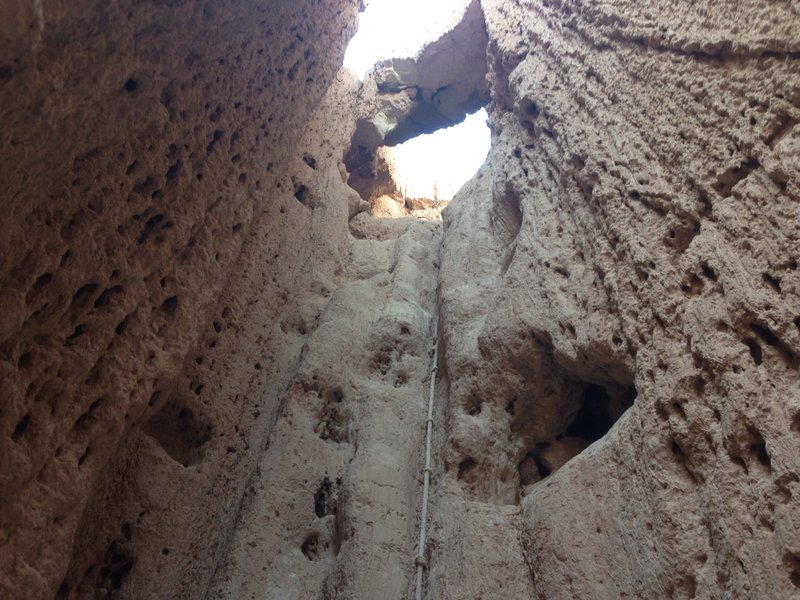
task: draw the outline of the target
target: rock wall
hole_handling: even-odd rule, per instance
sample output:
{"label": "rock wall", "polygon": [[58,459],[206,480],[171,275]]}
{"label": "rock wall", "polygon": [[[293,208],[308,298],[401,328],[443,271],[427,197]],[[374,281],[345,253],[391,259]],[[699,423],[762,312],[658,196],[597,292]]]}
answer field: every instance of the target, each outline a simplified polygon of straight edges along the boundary
{"label": "rock wall", "polygon": [[298,178],[313,170],[294,153],[307,121],[333,79],[355,25],[359,2],[176,2],[10,2],[0,10],[0,178],[3,182],[4,235],[0,238],[0,500],[0,597],[18,598],[77,597],[201,598],[210,580],[278,406],[279,391],[304,337],[302,317],[278,317],[301,296],[308,303],[325,294],[325,281],[347,253],[347,201],[338,205],[341,226],[332,228]]}
{"label": "rock wall", "polygon": [[[472,2],[462,23],[415,58],[378,71],[362,86],[338,67],[360,3],[266,2],[27,3],[20,0],[0,8],[0,144],[6,230],[0,241],[0,571],[0,596],[16,598],[408,598],[413,576],[431,323],[439,306],[442,381],[437,393],[434,486],[426,591],[428,598],[789,598],[800,588],[800,293],[800,15],[791,4],[696,2],[670,6],[639,2],[490,0]],[[494,144],[484,167],[445,210],[442,256],[440,223],[384,218],[345,182],[363,166],[363,195],[372,199],[370,157],[345,161],[348,150],[375,147],[454,120],[487,100]]]}
{"label": "rock wall", "polygon": [[446,440],[440,448],[445,461],[437,504],[430,597],[649,598],[786,598],[800,595],[800,509],[800,420],[800,126],[800,15],[792,6],[758,3],[685,3],[667,10],[655,3],[482,1],[488,28],[493,146],[485,167],[446,209],[440,294],[449,393]]}
{"label": "rock wall", "polygon": [[[280,325],[289,335],[278,334],[260,344],[280,356],[291,354],[297,358],[288,370],[288,381],[274,382],[269,388],[279,390],[279,412],[231,533],[230,546],[222,556],[208,598],[264,598],[280,600],[315,598],[398,598],[408,596],[419,504],[418,465],[425,417],[431,344],[430,334],[435,303],[442,221],[420,221],[415,218],[385,219],[366,213],[367,204],[347,185],[341,157],[356,123],[345,114],[357,97],[358,86],[342,72],[299,143],[299,153],[315,159],[315,168],[307,168],[303,180],[307,197],[315,199],[315,211],[342,243],[336,250],[337,268],[322,280],[307,286],[281,316]],[[311,262],[327,260],[315,245],[330,243],[316,238]],[[338,152],[319,151],[323,140]],[[331,123],[348,125],[332,131]]]}

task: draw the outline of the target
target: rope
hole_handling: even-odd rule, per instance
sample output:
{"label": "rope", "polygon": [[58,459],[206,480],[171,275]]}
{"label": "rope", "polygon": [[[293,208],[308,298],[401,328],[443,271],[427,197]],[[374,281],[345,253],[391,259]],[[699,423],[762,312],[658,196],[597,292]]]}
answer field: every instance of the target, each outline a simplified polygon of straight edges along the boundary
{"label": "rope", "polygon": [[426,423],[426,436],[425,465],[423,469],[423,489],[418,550],[414,560],[416,568],[416,600],[423,600],[422,588],[423,572],[428,566],[424,556],[425,555],[428,502],[431,472],[431,450],[433,422],[433,405],[434,401],[436,377],[438,370],[438,324],[435,320],[433,334],[434,340],[430,384],[430,390]]}

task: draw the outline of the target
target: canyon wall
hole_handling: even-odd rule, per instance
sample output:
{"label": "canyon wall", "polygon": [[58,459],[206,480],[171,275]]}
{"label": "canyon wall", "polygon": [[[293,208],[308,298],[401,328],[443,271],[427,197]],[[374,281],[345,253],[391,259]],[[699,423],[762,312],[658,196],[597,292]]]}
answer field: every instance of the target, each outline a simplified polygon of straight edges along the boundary
{"label": "canyon wall", "polygon": [[[407,598],[412,591],[433,321],[439,319],[440,379],[436,399],[431,540],[425,557],[427,598],[789,598],[800,594],[800,65],[800,15],[792,4],[696,2],[676,4],[555,0],[474,0],[457,27],[413,59],[384,63],[362,84],[340,67],[360,2],[167,1],[65,4],[16,0],[0,7],[0,150],[6,228],[0,246],[0,594],[12,598]],[[444,222],[385,218],[367,203],[383,184],[376,148],[455,121],[486,102],[494,141],[487,162],[444,212]]]}
{"label": "canyon wall", "polygon": [[333,80],[355,26],[359,2],[154,1],[150,2],[4,2],[0,14],[0,178],[3,182],[4,233],[0,239],[0,507],[0,596],[7,598],[98,597],[201,598],[224,548],[250,476],[255,470],[291,366],[302,346],[304,325],[294,306],[326,295],[326,281],[347,254],[347,202],[336,204],[337,219],[327,217],[302,181],[325,156],[301,158],[296,149],[309,118]]}
{"label": "canyon wall", "polygon": [[446,209],[440,299],[449,392],[446,440],[441,447],[446,469],[438,489],[430,597],[649,598],[788,598],[800,595],[800,370],[800,37],[800,14],[788,4],[700,2],[664,8],[656,3],[483,0],[488,30],[493,146],[485,167]]}

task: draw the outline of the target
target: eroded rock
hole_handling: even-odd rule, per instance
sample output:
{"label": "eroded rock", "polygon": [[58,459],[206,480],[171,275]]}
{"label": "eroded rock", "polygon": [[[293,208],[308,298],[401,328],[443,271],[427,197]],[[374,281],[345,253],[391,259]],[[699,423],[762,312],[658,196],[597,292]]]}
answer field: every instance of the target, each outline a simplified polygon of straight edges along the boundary
{"label": "eroded rock", "polygon": [[292,176],[299,177],[320,197],[325,191],[295,155],[299,137],[341,63],[345,41],[353,31],[358,1],[321,6],[306,2],[258,6],[236,1],[206,3],[187,1],[122,5],[78,3],[67,6],[18,2],[0,11],[0,110],[4,227],[0,243],[0,391],[4,399],[0,417],[0,596],[14,598],[71,597],[202,597],[277,407],[266,390],[281,385],[277,373],[292,356],[292,347],[264,344],[278,316],[293,296],[320,297],[340,254],[335,242],[310,249],[305,237],[347,239],[346,207],[336,236],[321,217],[323,199],[312,209],[294,196]]}
{"label": "eroded rock", "polygon": [[[799,17],[790,5],[695,3],[667,9],[656,3],[486,0],[471,4],[462,23],[413,59],[383,64],[363,86],[337,67],[359,3],[296,3],[256,7],[237,2],[55,7],[15,2],[0,18],[0,116],[7,230],[0,242],[0,384],[4,397],[0,441],[0,595],[11,597],[230,598],[404,598],[412,589],[432,317],[438,305],[441,359],[435,418],[432,524],[426,575],[427,598],[793,597],[800,584],[799,516],[800,354],[799,189],[800,106]],[[494,140],[487,162],[445,211],[440,265],[441,224],[417,219],[438,208],[399,201],[377,148],[459,120],[487,100]]]}
{"label": "eroded rock", "polygon": [[[798,41],[782,23],[798,24],[796,13],[753,4],[734,14],[710,4],[681,13],[663,13],[656,4],[551,2],[521,5],[495,0],[483,3],[488,30],[493,146],[485,167],[446,209],[441,294],[451,412],[445,449],[449,472],[438,516],[466,510],[476,501],[504,506],[520,499],[520,530],[508,533],[508,546],[521,539],[525,561],[508,578],[527,578],[539,597],[789,597],[797,592],[794,535],[800,513],[786,485],[800,465],[791,424],[800,398],[798,385],[798,218],[796,158],[783,143],[798,131],[785,115],[797,112],[800,66],[795,55]],[[445,522],[434,544],[442,551],[431,584],[434,598],[473,589],[458,573],[459,556]],[[605,389],[611,409],[603,418],[612,424],[626,404],[634,403],[609,430],[564,425],[581,393],[592,387]],[[459,530],[458,544],[482,548],[489,517],[469,531]],[[582,443],[566,449],[569,438],[597,439],[565,463]],[[468,484],[458,474],[465,459],[477,465]],[[545,442],[548,429],[566,437]]]}

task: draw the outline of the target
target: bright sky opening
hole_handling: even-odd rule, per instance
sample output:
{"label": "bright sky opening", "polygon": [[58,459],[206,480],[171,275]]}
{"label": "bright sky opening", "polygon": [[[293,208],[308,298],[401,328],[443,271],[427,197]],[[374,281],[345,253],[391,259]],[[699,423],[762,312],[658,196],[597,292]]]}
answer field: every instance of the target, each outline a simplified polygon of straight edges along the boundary
{"label": "bright sky opening", "polygon": [[344,59],[344,66],[350,69],[361,78],[378,61],[389,58],[414,57],[425,43],[433,41],[452,28],[463,14],[470,0],[370,0],[366,10],[360,15],[358,31],[349,44]]}
{"label": "bright sky opening", "polygon": [[[437,39],[452,28],[463,14],[470,0],[370,0],[366,10],[360,15],[358,31],[349,44],[345,54],[344,65],[362,78],[375,63],[388,58],[414,57],[424,45]],[[451,199],[461,186],[473,176],[486,158],[490,145],[490,133],[486,123],[487,113],[482,109],[468,117],[459,125],[415,138],[393,149],[397,162],[399,185],[407,197]]]}
{"label": "bright sky opening", "polygon": [[426,135],[416,137],[392,149],[397,163],[398,182],[405,197],[450,200],[455,194],[477,171],[484,161],[490,147],[490,132],[486,124],[487,116],[485,109],[481,109],[464,120],[461,124]]}

